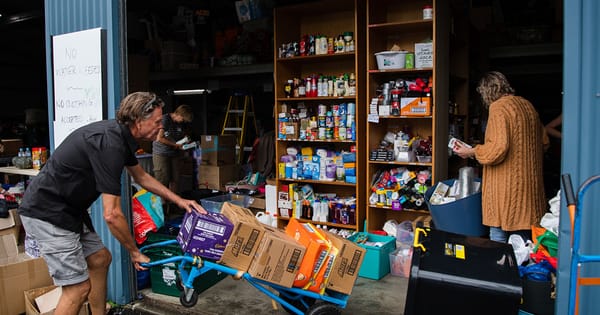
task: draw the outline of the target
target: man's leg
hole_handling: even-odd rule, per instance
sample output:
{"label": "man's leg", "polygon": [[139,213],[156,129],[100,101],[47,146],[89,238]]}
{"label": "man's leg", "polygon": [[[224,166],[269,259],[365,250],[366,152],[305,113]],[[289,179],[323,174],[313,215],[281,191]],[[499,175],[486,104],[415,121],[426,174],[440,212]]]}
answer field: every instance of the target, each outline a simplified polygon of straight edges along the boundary
{"label": "man's leg", "polygon": [[[77,284],[71,285],[66,285],[62,286],[62,293],[54,313],[56,315],[74,315],[78,314],[82,306],[88,297],[88,293],[90,292],[90,280],[85,281]],[[94,310],[92,310],[92,314],[104,314],[104,310],[100,313],[94,313]]]}
{"label": "man's leg", "polygon": [[93,315],[100,314],[104,314],[106,310],[107,273],[112,259],[110,252],[105,248],[87,257],[86,259],[88,266],[91,285],[91,289],[88,296],[88,300],[90,304],[91,310]]}

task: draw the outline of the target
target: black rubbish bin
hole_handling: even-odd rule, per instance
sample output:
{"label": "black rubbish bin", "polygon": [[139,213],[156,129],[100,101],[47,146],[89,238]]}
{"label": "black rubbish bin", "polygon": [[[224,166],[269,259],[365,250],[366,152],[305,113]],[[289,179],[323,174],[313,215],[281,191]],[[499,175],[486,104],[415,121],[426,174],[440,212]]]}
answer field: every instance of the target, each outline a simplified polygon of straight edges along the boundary
{"label": "black rubbish bin", "polygon": [[496,314],[500,315],[518,314],[522,292],[521,280],[518,271],[518,265],[511,245],[477,237],[472,237],[426,228],[419,228],[415,233],[416,244],[413,253],[404,314],[408,315],[415,314]]}

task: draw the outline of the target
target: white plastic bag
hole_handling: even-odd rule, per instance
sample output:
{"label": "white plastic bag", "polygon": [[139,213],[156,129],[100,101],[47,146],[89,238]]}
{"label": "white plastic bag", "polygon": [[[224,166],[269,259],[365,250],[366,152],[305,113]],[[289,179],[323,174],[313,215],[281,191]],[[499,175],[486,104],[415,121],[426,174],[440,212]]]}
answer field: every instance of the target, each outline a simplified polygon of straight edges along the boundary
{"label": "white plastic bag", "polygon": [[560,189],[556,196],[552,198],[549,202],[550,212],[545,214],[540,221],[540,225],[553,233],[558,236],[559,227],[560,207]]}
{"label": "white plastic bag", "polygon": [[508,243],[512,245],[518,265],[522,265],[525,262],[529,260],[530,253],[532,252],[532,244],[529,240],[525,242],[522,237],[516,234],[511,234],[508,239]]}

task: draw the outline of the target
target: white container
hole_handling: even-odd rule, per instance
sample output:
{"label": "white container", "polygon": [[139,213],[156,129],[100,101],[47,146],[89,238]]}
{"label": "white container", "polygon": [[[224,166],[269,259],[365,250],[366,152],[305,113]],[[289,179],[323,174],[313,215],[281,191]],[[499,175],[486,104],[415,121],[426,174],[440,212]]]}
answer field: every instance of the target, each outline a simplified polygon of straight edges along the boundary
{"label": "white container", "polygon": [[405,58],[408,51],[385,51],[381,52],[375,53],[376,58],[378,67],[379,70],[396,69],[401,69],[405,68]]}

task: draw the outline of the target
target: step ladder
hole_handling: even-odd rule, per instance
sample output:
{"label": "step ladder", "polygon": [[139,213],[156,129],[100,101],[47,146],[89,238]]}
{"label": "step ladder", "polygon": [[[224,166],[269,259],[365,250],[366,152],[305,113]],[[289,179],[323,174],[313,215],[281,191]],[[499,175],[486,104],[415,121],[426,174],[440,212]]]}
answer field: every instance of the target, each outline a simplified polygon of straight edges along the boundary
{"label": "step ladder", "polygon": [[[245,139],[247,136],[247,131],[248,123],[250,123],[254,129],[255,134],[258,135],[258,131],[254,109],[254,104],[252,95],[246,92],[236,91],[229,98],[221,135],[226,135],[231,134],[235,135],[237,139],[236,150],[236,160],[238,164],[240,164],[245,152],[249,152],[252,151],[252,146],[245,146]],[[247,121],[251,118],[251,122]]]}

